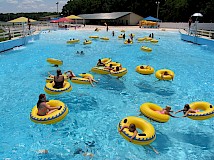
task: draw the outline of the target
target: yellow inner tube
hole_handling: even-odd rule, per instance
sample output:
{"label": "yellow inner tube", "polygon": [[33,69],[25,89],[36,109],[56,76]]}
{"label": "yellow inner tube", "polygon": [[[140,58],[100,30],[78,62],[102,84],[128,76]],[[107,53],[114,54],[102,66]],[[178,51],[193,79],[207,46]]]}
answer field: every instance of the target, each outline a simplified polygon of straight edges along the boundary
{"label": "yellow inner tube", "polygon": [[58,106],[62,106],[63,107],[59,110],[56,110],[56,111],[50,114],[44,116],[40,116],[36,114],[38,113],[37,105],[33,107],[32,112],[31,110],[30,117],[31,121],[36,122],[34,123],[49,124],[53,124],[58,122],[62,120],[68,113],[68,107],[62,102],[58,100],[50,100],[47,104],[54,107]]}
{"label": "yellow inner tube", "polygon": [[91,42],[93,41],[89,41],[85,42],[84,40],[83,44],[85,45],[93,43]]}
{"label": "yellow inner tube", "polygon": [[[144,75],[149,75],[154,73],[154,68],[150,66],[144,65],[140,65],[136,67],[136,72],[137,72]],[[139,67],[143,66],[145,68],[142,69]]]}
{"label": "yellow inner tube", "polygon": [[100,37],[98,36],[89,36],[89,38],[94,38],[95,39]]}
{"label": "yellow inner tube", "polygon": [[83,73],[78,75],[82,77],[74,77],[70,80],[74,83],[81,84],[90,84],[90,82],[88,78],[85,77],[89,77],[93,78],[93,75],[92,75],[88,73]]}
{"label": "yellow inner tube", "polygon": [[127,40],[123,43],[126,44],[133,44],[133,41],[130,41],[130,43],[128,43],[128,40]]}
{"label": "yellow inner tube", "polygon": [[151,52],[153,50],[151,48],[144,46],[143,47],[142,45],[141,50],[148,52]]}
{"label": "yellow inner tube", "polygon": [[50,83],[46,83],[45,88],[44,89],[46,93],[51,94],[60,94],[64,92],[70,92],[72,89],[72,87],[69,82],[65,81],[64,83],[64,87],[59,89],[53,88],[54,82]]}
{"label": "yellow inner tube", "polygon": [[[174,72],[171,70],[166,69],[163,69],[156,71],[155,75],[157,79],[164,80],[172,80],[174,77]],[[166,72],[170,75],[163,75],[165,71]]]}
{"label": "yellow inner tube", "polygon": [[92,68],[91,71],[99,74],[108,74],[111,72],[107,69],[103,69],[106,67],[102,66],[96,66]]}
{"label": "yellow inner tube", "polygon": [[[54,76],[50,76],[46,78],[46,83],[52,82],[54,80]],[[67,82],[68,76],[65,74],[63,74],[65,82],[66,80]]]}
{"label": "yellow inner tube", "polygon": [[[190,104],[190,108],[196,110],[202,110],[196,113],[190,113],[186,116],[189,118],[195,120],[204,120],[214,117],[214,106],[212,106],[210,103],[206,102],[201,101],[197,102],[194,102]],[[209,106],[211,105],[211,107]]]}
{"label": "yellow inner tube", "polygon": [[70,40],[66,42],[69,44],[75,43],[79,42],[79,39],[74,39],[76,40]]}
{"label": "yellow inner tube", "polygon": [[146,42],[147,41],[151,41],[153,39],[150,37],[145,37]]}
{"label": "yellow inner tube", "polygon": [[152,120],[158,122],[163,123],[167,122],[170,118],[170,116],[165,114],[162,114],[155,111],[161,111],[162,109],[161,107],[155,104],[151,103],[145,103],[141,105],[140,110],[143,115]]}
{"label": "yellow inner tube", "polygon": [[121,32],[125,32],[125,30],[121,30]]}
{"label": "yellow inner tube", "polygon": [[[137,135],[134,139],[133,137],[132,143],[140,145],[147,145],[153,142],[156,138],[155,130],[152,124],[141,118],[132,116],[130,116],[121,120],[119,124],[118,125],[118,132],[124,125],[128,126],[132,123],[133,124],[135,124],[136,128],[141,130],[142,131],[147,135],[145,136],[141,135],[138,130],[138,133]],[[120,132],[121,136],[128,141],[133,136],[133,132],[130,132],[128,128],[124,128],[123,131]]]}
{"label": "yellow inner tube", "polygon": [[140,41],[143,41],[147,38],[143,37],[145,38],[139,38],[136,40]]}
{"label": "yellow inner tube", "polygon": [[112,76],[122,77],[123,76],[127,73],[127,69],[125,68],[123,68],[118,71],[111,70],[110,73]]}
{"label": "yellow inner tube", "polygon": [[118,38],[123,38],[123,35],[119,35]]}
{"label": "yellow inner tube", "polygon": [[110,62],[107,64],[104,65],[108,67],[110,66],[111,63],[113,67],[118,67],[116,66],[120,67],[122,65],[120,63],[116,62],[112,62],[114,61]]}
{"label": "yellow inner tube", "polygon": [[158,43],[158,40],[154,39],[153,39],[149,41],[153,43]]}
{"label": "yellow inner tube", "polygon": [[99,39],[105,40],[109,40],[109,38],[107,37],[102,37]]}
{"label": "yellow inner tube", "polygon": [[105,65],[106,64],[112,61],[111,58],[105,58],[101,59],[101,63],[102,61]]}
{"label": "yellow inner tube", "polygon": [[52,58],[48,58],[47,61],[48,63],[58,65],[62,65],[63,63],[63,61],[61,60],[56,59]]}

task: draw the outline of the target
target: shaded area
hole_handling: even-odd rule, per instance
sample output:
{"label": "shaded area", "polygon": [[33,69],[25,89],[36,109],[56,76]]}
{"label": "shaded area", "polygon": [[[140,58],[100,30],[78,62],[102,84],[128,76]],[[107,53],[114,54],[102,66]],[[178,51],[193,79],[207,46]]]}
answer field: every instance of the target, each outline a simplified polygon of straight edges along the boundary
{"label": "shaded area", "polygon": [[124,86],[123,80],[118,79],[115,77],[107,76],[103,76],[102,80],[100,81],[99,82],[99,88],[101,88],[107,90],[111,90],[120,92],[125,89],[126,89],[125,84]]}
{"label": "shaded area", "polygon": [[194,145],[200,147],[201,147],[202,150],[211,150],[213,147],[212,141],[214,141],[210,137],[203,133],[198,132],[186,133],[182,133],[176,132],[174,136],[172,135],[176,140],[184,143],[188,143],[192,145]]}
{"label": "shaded area", "polygon": [[138,88],[139,88],[140,92],[145,92],[149,93],[154,92],[154,89],[152,85],[150,85],[147,81],[144,81],[140,82],[134,85]]}
{"label": "shaded area", "polygon": [[161,144],[161,148],[160,146],[159,148],[160,145],[154,146],[156,145],[151,145],[156,149],[157,149],[159,153],[164,153],[168,152],[170,146],[171,148],[172,144],[172,142],[168,139],[170,139],[167,135],[163,134],[160,132],[156,130],[156,137],[155,144]]}
{"label": "shaded area", "polygon": [[170,96],[174,94],[175,94],[174,90],[173,90],[170,88],[161,88],[156,91],[154,92],[157,94],[163,96]]}
{"label": "shaded area", "polygon": [[168,86],[160,86],[160,84],[158,84],[159,81],[156,82],[151,84],[151,82],[146,81],[142,81],[134,85],[138,88],[139,88],[140,92],[153,93],[163,96],[171,96],[175,94],[175,92],[172,87],[167,85]]}
{"label": "shaded area", "polygon": [[65,103],[69,106],[76,106],[74,107],[81,111],[90,111],[94,110],[98,108],[98,104],[97,103],[96,98],[88,95],[79,93],[76,93],[72,95],[66,100],[65,99]]}

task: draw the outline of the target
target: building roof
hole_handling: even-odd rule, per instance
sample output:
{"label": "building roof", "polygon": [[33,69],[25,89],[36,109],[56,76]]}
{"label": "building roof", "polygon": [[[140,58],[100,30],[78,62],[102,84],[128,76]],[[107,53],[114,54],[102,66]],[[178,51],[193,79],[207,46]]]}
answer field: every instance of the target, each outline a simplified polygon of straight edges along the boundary
{"label": "building roof", "polygon": [[105,20],[110,19],[117,19],[121,17],[125,16],[133,12],[113,12],[111,13],[101,13],[87,14],[83,14],[77,15],[85,19],[92,19],[90,20],[95,19],[101,19]]}

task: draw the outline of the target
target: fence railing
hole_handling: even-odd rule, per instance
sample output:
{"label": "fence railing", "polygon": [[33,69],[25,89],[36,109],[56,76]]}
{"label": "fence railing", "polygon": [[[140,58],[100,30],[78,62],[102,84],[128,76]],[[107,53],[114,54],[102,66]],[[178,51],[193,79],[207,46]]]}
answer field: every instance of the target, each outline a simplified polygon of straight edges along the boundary
{"label": "fence railing", "polygon": [[9,40],[16,37],[24,37],[28,35],[32,35],[36,30],[36,28],[34,27],[29,30],[27,29],[21,29],[19,28],[11,30],[5,31],[7,32],[0,33],[0,41]]}
{"label": "fence railing", "polygon": [[214,39],[214,31],[201,30],[197,30],[197,35],[209,37],[213,39]]}

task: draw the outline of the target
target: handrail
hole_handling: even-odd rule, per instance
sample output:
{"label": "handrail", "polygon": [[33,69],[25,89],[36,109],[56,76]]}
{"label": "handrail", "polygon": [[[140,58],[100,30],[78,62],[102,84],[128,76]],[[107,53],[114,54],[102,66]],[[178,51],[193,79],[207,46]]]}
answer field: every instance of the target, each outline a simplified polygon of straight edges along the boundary
{"label": "handrail", "polygon": [[201,30],[197,30],[197,34],[201,36],[212,37],[213,37],[214,33],[214,31]]}
{"label": "handrail", "polygon": [[6,40],[16,37],[24,37],[28,35],[32,35],[36,30],[36,28],[34,27],[32,28],[30,29],[32,30],[24,30],[26,29],[22,30],[24,29],[11,30],[6,32],[0,33],[0,39],[4,39]]}

